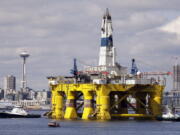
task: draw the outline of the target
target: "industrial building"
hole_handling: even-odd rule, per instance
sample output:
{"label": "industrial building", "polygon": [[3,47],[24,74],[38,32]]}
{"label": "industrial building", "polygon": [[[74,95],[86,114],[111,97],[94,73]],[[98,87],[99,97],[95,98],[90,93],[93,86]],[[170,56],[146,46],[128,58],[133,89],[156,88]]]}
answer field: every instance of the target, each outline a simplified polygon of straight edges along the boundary
{"label": "industrial building", "polygon": [[74,59],[74,66],[72,70],[71,69],[72,76],[52,76],[48,77],[51,89],[52,95],[52,106],[51,111],[48,116],[55,119],[76,119],[93,120],[91,119],[100,120],[123,119],[127,119],[131,117],[140,119],[143,118],[150,119],[154,119],[158,116],[162,114],[162,95],[165,85],[165,77],[158,77],[167,73],[159,73],[157,77],[157,73],[141,73],[136,66],[135,59],[132,59],[131,73],[128,73],[127,68],[116,61],[116,49],[113,43],[113,36],[112,19],[108,10],[108,8],[103,16],[101,30],[101,42],[99,56],[99,64],[94,67],[87,67],[82,70],[78,70],[77,66],[76,59]]}

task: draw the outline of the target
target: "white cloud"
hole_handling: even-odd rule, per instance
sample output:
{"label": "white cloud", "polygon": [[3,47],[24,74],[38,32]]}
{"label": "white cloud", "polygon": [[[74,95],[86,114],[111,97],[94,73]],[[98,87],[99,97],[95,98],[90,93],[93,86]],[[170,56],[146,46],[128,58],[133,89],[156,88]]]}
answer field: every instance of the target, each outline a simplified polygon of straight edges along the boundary
{"label": "white cloud", "polygon": [[180,17],[177,18],[173,20],[167,24],[161,27],[160,26],[160,30],[165,31],[163,32],[174,33],[180,35]]}

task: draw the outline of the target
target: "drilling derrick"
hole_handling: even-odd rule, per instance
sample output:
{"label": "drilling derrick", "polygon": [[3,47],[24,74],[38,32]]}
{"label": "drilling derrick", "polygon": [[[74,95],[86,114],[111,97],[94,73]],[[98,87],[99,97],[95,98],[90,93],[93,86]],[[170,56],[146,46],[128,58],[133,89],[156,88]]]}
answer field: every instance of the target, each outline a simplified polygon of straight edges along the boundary
{"label": "drilling derrick", "polygon": [[101,33],[101,42],[99,58],[99,66],[115,66],[115,48],[113,46],[113,38],[112,34],[113,30],[112,25],[111,16],[108,10],[109,9],[106,9],[106,13],[104,15],[102,20]]}

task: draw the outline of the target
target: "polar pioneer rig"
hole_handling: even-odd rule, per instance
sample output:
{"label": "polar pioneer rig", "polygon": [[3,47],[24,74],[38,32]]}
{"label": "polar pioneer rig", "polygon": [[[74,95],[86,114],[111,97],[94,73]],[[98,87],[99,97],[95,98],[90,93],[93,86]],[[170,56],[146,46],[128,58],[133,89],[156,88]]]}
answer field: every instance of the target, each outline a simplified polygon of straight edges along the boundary
{"label": "polar pioneer rig", "polygon": [[141,73],[136,66],[135,59],[132,59],[132,64],[131,73],[127,73],[127,68],[122,66],[116,62],[116,53],[114,45],[113,47],[112,25],[111,16],[107,8],[102,20],[101,33],[101,43],[99,57],[99,65],[94,67],[87,67],[81,71],[78,71],[76,63],[76,59],[74,59],[74,68],[70,71],[74,76],[66,76],[48,77],[49,83],[52,93],[52,104],[51,113],[49,113],[49,117],[55,119],[68,119],[99,120],[124,119],[132,118],[137,119],[146,118],[150,119],[154,119],[158,116],[162,114],[162,95],[165,85],[165,75],[169,74],[165,72],[149,72]]}

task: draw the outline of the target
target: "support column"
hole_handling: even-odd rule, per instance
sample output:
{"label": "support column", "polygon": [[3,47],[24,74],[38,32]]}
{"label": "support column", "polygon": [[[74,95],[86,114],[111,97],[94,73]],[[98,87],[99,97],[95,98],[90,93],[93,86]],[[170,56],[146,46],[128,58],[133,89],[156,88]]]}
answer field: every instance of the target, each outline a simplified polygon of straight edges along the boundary
{"label": "support column", "polygon": [[64,118],[67,119],[76,119],[77,117],[77,113],[75,107],[75,96],[73,92],[70,91],[66,93],[67,97],[66,105],[66,109]]}
{"label": "support column", "polygon": [[84,93],[84,108],[83,112],[82,119],[87,120],[91,118],[89,117],[92,113],[93,115],[93,103],[92,105],[93,96],[91,92],[89,91],[84,91],[83,95]]}
{"label": "support column", "polygon": [[63,119],[64,118],[64,114],[63,107],[64,107],[63,102],[63,98],[62,93],[58,93],[57,91],[56,98],[56,108],[55,109],[56,119]]}
{"label": "support column", "polygon": [[162,103],[162,93],[159,91],[157,91],[150,94],[151,99],[150,97],[150,106],[152,114],[156,117],[162,115],[162,105],[161,107]]}
{"label": "support column", "polygon": [[52,105],[51,108],[52,113],[51,116],[52,119],[55,119],[56,117],[55,108],[56,110],[56,100],[55,102],[56,98],[55,99],[56,95],[54,90],[52,90],[52,91],[51,104]]}
{"label": "support column", "polygon": [[[99,110],[99,112],[97,114],[97,119],[102,120],[110,120],[111,118],[110,111],[109,113],[110,109],[110,98],[108,94],[110,93],[107,93],[107,89],[101,89],[102,92],[98,91],[97,94],[97,99],[95,99],[99,102],[97,102],[97,106]],[[106,93],[104,92],[105,90],[106,92]]]}

